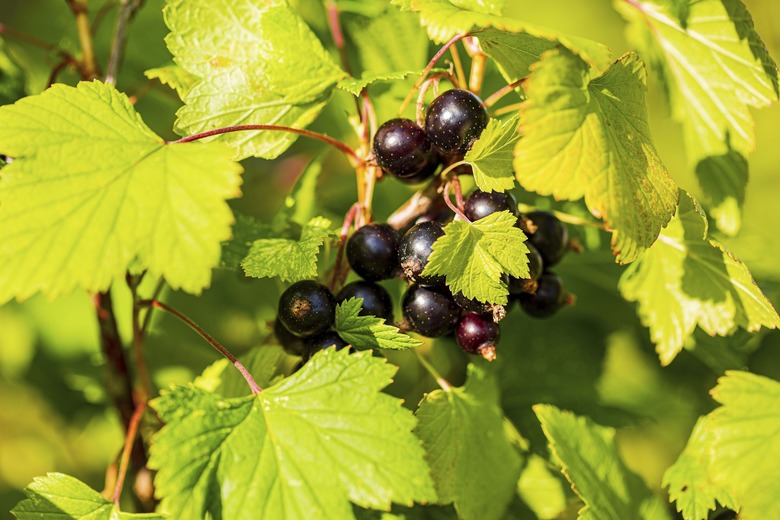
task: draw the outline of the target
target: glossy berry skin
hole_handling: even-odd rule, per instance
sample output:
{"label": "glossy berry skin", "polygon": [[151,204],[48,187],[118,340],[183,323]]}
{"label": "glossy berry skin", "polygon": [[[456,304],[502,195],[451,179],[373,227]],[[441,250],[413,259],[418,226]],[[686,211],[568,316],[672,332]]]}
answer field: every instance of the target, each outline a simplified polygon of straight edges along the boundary
{"label": "glossy berry skin", "polygon": [[278,319],[286,329],[294,335],[300,337],[309,337],[325,331],[335,322],[335,299],[327,287],[313,280],[303,280],[293,284],[280,296],[278,308]]}
{"label": "glossy berry skin", "polygon": [[282,347],[288,354],[299,356],[303,355],[305,349],[303,339],[293,334],[277,319],[274,323],[274,334]]}
{"label": "glossy berry skin", "polygon": [[542,211],[536,211],[528,214],[527,219],[531,221],[536,228],[534,232],[530,234],[528,241],[535,246],[541,255],[546,269],[559,262],[568,250],[569,244],[568,231],[566,225],[551,213]]}
{"label": "glossy berry skin", "polygon": [[539,318],[545,318],[553,315],[561,308],[565,305],[567,297],[561,278],[553,273],[546,272],[539,278],[537,290],[534,294],[519,294],[518,300],[523,310],[531,316]]}
{"label": "glossy berry skin", "polygon": [[464,352],[471,354],[482,354],[492,350],[494,354],[495,345],[499,338],[500,334],[499,326],[495,323],[490,316],[476,313],[469,313],[462,317],[458,323],[456,334],[456,339],[458,344]]}
{"label": "glossy berry skin", "polygon": [[544,263],[541,255],[534,245],[527,241],[525,243],[529,250],[528,257],[529,278],[521,278],[509,277],[509,282],[508,286],[510,295],[514,296],[518,296],[522,293],[533,293],[536,289],[536,282],[540,277],[544,270]]}
{"label": "glossy berry skin", "polygon": [[406,184],[414,185],[423,183],[432,177],[441,163],[440,155],[433,149],[426,164],[416,173],[412,175],[403,177],[395,176],[398,180]]}
{"label": "glossy berry skin", "polygon": [[516,199],[511,193],[487,192],[476,190],[469,195],[465,202],[464,209],[465,216],[472,222],[478,220],[496,212],[507,210],[516,217],[519,215]]}
{"label": "glossy berry skin", "polygon": [[372,282],[362,280],[350,283],[344,286],[336,296],[337,303],[340,303],[351,298],[363,298],[361,311],[359,313],[360,316],[374,316],[379,318],[383,318],[388,322],[392,321],[392,313],[393,309],[391,296],[384,287]]}
{"label": "glossy berry skin", "polygon": [[432,101],[427,111],[425,122],[425,131],[436,149],[445,154],[462,154],[468,151],[473,141],[478,139],[488,122],[488,114],[480,99],[468,90],[454,89],[445,92]]}
{"label": "glossy berry skin", "polygon": [[329,330],[314,336],[304,339],[305,351],[303,355],[303,361],[306,362],[315,354],[320,351],[332,346],[335,345],[336,350],[340,350],[348,346],[348,343],[341,338],[335,331]]}
{"label": "glossy berry skin", "polygon": [[354,271],[363,278],[370,281],[378,281],[392,277],[397,267],[398,234],[393,228],[386,224],[378,223],[373,223],[364,226],[357,230],[348,240],[346,246],[346,254],[348,262]]}
{"label": "glossy berry skin", "polygon": [[450,293],[446,288],[434,287],[425,287],[417,285],[412,285],[405,294],[402,303],[403,315],[410,325],[412,330],[424,336],[431,337],[442,337],[455,329],[460,313],[460,309],[454,301]]}
{"label": "glossy berry skin", "polygon": [[390,120],[380,126],[374,138],[373,147],[373,152],[378,165],[390,174],[400,178],[408,178],[414,176],[427,168],[432,175],[433,171],[430,169],[432,157],[436,155],[426,132],[414,122],[408,119],[399,118]]}
{"label": "glossy berry skin", "polygon": [[407,278],[421,285],[443,285],[445,281],[443,276],[423,276],[422,272],[428,264],[428,260],[432,252],[432,246],[438,238],[444,235],[443,227],[439,222],[429,221],[415,225],[407,231],[400,241],[398,251],[398,260]]}

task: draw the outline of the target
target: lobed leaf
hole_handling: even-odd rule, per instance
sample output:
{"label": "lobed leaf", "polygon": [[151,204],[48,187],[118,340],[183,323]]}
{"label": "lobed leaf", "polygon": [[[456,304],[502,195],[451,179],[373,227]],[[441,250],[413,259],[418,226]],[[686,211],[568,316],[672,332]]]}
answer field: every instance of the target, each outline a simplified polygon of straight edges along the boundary
{"label": "lobed leaf", "polygon": [[526,85],[527,100],[522,105],[521,127],[523,135],[515,149],[515,171],[519,182],[525,189],[560,199],[576,200],[583,197],[591,213],[604,220],[613,231],[612,246],[619,263],[630,263],[655,241],[660,231],[673,216],[678,194],[676,186],[654,149],[647,120],[645,68],[635,54],[624,55],[603,76],[589,81],[587,67],[581,59],[564,49],[555,49],[544,54]]}
{"label": "lobed leaf", "polygon": [[162,85],[166,85],[175,90],[179,96],[181,100],[185,100],[187,94],[200,79],[196,76],[188,72],[182,67],[173,63],[171,63],[161,67],[149,69],[143,72],[148,79],[158,79]]}
{"label": "lobed leaf", "polygon": [[342,339],[355,348],[360,350],[376,348],[398,350],[404,350],[421,346],[421,342],[399,331],[397,327],[385,323],[385,319],[372,316],[359,316],[362,306],[363,298],[351,298],[337,305],[334,328]]}
{"label": "lobed leaf", "polygon": [[491,118],[479,138],[465,155],[464,160],[471,164],[475,182],[481,191],[497,191],[502,192],[510,189],[515,185],[513,163],[514,147],[520,137],[517,118],[511,118],[503,122]]}

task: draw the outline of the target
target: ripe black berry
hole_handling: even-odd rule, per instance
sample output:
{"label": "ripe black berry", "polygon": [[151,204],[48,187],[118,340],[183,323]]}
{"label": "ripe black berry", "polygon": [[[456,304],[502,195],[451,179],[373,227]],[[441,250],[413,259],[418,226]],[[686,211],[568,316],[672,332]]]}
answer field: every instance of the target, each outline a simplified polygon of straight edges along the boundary
{"label": "ripe black berry", "polygon": [[496,358],[495,349],[495,345],[500,335],[500,330],[498,325],[492,320],[490,316],[473,313],[469,313],[462,317],[458,323],[456,335],[456,339],[460,347],[466,352],[472,354],[478,354],[490,361]]}
{"label": "ripe black berry", "polygon": [[506,310],[503,305],[481,302],[475,299],[470,299],[465,297],[461,291],[453,295],[453,299],[460,308],[466,312],[491,315],[495,323],[500,322],[506,315]]}
{"label": "ripe black berry", "polygon": [[464,213],[469,220],[474,221],[478,220],[498,211],[508,210],[516,217],[519,215],[516,200],[512,194],[507,192],[503,193],[497,192],[485,192],[478,190],[471,193],[465,202]]}
{"label": "ripe black berry", "polygon": [[304,351],[304,344],[303,339],[293,334],[277,319],[274,323],[274,334],[282,347],[288,354],[299,356],[303,355]]}
{"label": "ripe black berry", "polygon": [[346,246],[346,254],[349,264],[356,273],[366,280],[377,281],[392,277],[394,272],[397,268],[397,259],[398,237],[397,232],[387,224],[372,223],[364,226],[357,230],[348,240]]}
{"label": "ripe black berry", "polygon": [[398,260],[407,278],[421,285],[442,285],[445,281],[444,276],[423,276],[422,273],[432,252],[432,246],[438,238],[444,235],[443,227],[440,223],[433,221],[417,224],[410,228],[400,241],[398,252]]}
{"label": "ripe black berry", "polygon": [[446,288],[434,287],[424,287],[417,285],[412,285],[404,295],[402,306],[404,316],[413,331],[428,337],[441,337],[454,330],[461,310],[454,301],[450,293]]}
{"label": "ripe black berry", "polygon": [[395,177],[400,181],[406,184],[414,185],[422,183],[432,177],[440,164],[440,156],[434,149],[429,157],[428,162],[424,165],[420,171],[412,175],[405,177]]}
{"label": "ripe black berry", "polygon": [[566,304],[567,296],[561,278],[553,273],[546,272],[539,278],[537,290],[534,294],[529,294],[523,293],[518,296],[518,300],[523,310],[528,314],[534,317],[543,318],[551,316]]}
{"label": "ripe black berry", "polygon": [[535,293],[537,286],[537,281],[542,274],[544,269],[544,262],[539,252],[534,245],[527,241],[525,243],[529,250],[528,257],[529,278],[521,278],[509,277],[509,293],[513,296],[518,296],[522,293]]}
{"label": "ripe black berry", "polygon": [[488,114],[480,99],[469,91],[458,89],[452,89],[435,98],[428,108],[425,121],[425,130],[434,146],[440,151],[445,154],[465,153],[470,147],[473,141],[478,139],[488,122]]}
{"label": "ripe black berry", "polygon": [[414,122],[408,119],[399,118],[390,120],[380,126],[374,138],[373,145],[373,152],[378,165],[391,174],[400,178],[412,177],[426,169],[432,173],[438,163],[431,160],[437,156],[425,131]]}
{"label": "ripe black berry", "polygon": [[340,303],[350,298],[363,298],[362,307],[359,315],[364,316],[374,316],[380,318],[384,318],[387,322],[392,322],[392,300],[388,292],[381,286],[375,283],[367,281],[356,281],[344,286],[336,296],[337,303]]}
{"label": "ripe black berry", "polygon": [[304,339],[305,351],[303,355],[303,361],[306,362],[315,354],[320,351],[332,346],[335,345],[336,350],[340,350],[348,346],[348,343],[341,338],[335,331],[326,331],[317,335]]}
{"label": "ripe black berry", "polygon": [[527,214],[527,220],[531,222],[533,231],[529,236],[529,240],[538,250],[544,262],[545,268],[548,268],[559,262],[567,251],[569,246],[568,231],[566,225],[551,213],[542,211],[536,211]]}
{"label": "ripe black berry", "polygon": [[334,324],[335,316],[335,299],[327,287],[315,281],[309,280],[303,280],[293,284],[281,295],[278,308],[278,320],[293,334],[300,337],[309,337],[324,331]]}

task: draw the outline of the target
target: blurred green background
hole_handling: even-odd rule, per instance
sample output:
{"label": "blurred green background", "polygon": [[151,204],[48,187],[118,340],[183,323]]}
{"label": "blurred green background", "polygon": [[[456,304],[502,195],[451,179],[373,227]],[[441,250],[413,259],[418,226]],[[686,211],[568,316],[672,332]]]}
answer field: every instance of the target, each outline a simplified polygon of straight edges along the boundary
{"label": "blurred green background", "polygon": [[[570,255],[558,270],[581,304],[548,321],[532,321],[514,309],[503,324],[498,366],[505,410],[536,451],[544,452],[544,440],[529,405],[544,401],[594,417],[596,421],[621,427],[618,439],[628,465],[659,490],[662,474],[680,452],[696,417],[714,406],[707,393],[724,369],[745,367],[780,380],[780,332],[771,332],[714,340],[702,335],[668,367],[661,369],[646,330],[639,324],[634,308],[615,292],[621,269],[613,263],[603,235],[572,230],[590,249],[582,255]],[[37,298],[0,307],[0,518],[22,497],[21,490],[34,476],[53,471],[67,472],[102,490],[105,469],[119,452],[123,440],[120,425],[104,391],[105,372],[90,298],[85,293],[54,301]],[[768,109],[755,112],[757,150],[751,157],[742,233],[735,238],[720,237],[737,256],[745,261],[775,306],[780,296],[780,210],[780,148],[774,142],[780,134],[780,105]],[[165,293],[164,298],[195,320],[237,354],[262,344],[282,286],[273,280],[247,280],[237,273],[216,270],[212,288],[199,297]],[[142,71],[171,61],[163,41],[162,0],[148,0],[131,27],[126,58],[117,87],[130,94],[142,94],[136,106],[149,126],[169,139],[179,100],[166,87],[150,86]],[[631,49],[624,36],[625,23],[608,1],[559,0],[543,3],[532,0],[509,0],[506,14],[607,43],[616,57]],[[299,173],[321,148],[318,143],[299,141],[277,161],[245,160],[244,197],[232,203],[237,211],[270,221]],[[164,317],[155,319],[146,349],[157,387],[190,381],[218,356],[181,324]],[[0,22],[77,53],[79,48],[72,16],[63,0],[0,0]],[[695,176],[686,166],[680,127],[672,122],[656,75],[650,73],[649,92],[651,126],[657,148],[677,183],[696,196],[699,192]],[[338,222],[355,199],[354,177],[341,157],[329,153],[324,163],[317,200],[320,212]],[[29,94],[42,91],[57,57],[12,39],[0,40],[23,74]],[[419,367],[412,352],[387,354],[401,369],[390,391],[412,408],[435,384]],[[774,58],[780,57],[780,5],[774,0],[747,0],[757,28]],[[426,343],[423,350],[454,383],[461,383],[466,360],[450,339]],[[350,135],[344,114],[354,108],[347,94],[337,92],[337,98],[312,127],[330,135]],[[104,12],[100,2],[89,2],[93,17],[106,15],[96,27],[96,43],[101,63],[105,63],[116,15],[116,1],[108,1]],[[386,179],[376,190],[376,218],[382,220],[411,194],[414,189]],[[295,2],[324,41],[329,41],[323,21],[321,2],[301,0]],[[122,331],[127,339],[130,295],[124,286],[113,290]],[[490,93],[504,84],[496,71],[490,69],[483,92]],[[408,69],[421,68],[431,54],[410,52]],[[386,283],[398,301],[403,287],[396,281]],[[550,205],[518,191],[518,198],[533,204]],[[73,84],[77,79],[66,71],[59,80]],[[581,204],[568,204],[567,211],[583,212]],[[380,119],[392,111],[379,106]]]}

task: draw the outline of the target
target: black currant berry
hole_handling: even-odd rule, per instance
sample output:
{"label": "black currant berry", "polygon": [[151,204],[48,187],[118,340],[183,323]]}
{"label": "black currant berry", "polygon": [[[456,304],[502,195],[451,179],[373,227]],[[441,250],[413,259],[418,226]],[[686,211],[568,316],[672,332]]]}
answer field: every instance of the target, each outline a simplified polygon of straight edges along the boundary
{"label": "black currant berry", "polygon": [[435,98],[428,108],[425,121],[425,130],[434,146],[440,151],[445,154],[465,153],[470,147],[473,141],[478,139],[488,122],[488,114],[480,99],[469,91],[458,89],[452,89]]}
{"label": "black currant berry", "polygon": [[431,178],[434,174],[440,164],[440,156],[434,149],[429,157],[428,162],[424,165],[420,171],[412,175],[404,177],[395,177],[400,181],[406,184],[414,185],[422,183]]}
{"label": "black currant berry", "polygon": [[348,346],[348,343],[341,338],[335,331],[326,331],[317,335],[304,339],[305,351],[303,355],[303,361],[306,362],[318,352],[334,345],[335,345],[336,350],[340,350]]}
{"label": "black currant berry", "polygon": [[349,264],[356,273],[366,280],[377,281],[392,277],[397,265],[398,233],[387,224],[373,223],[364,226],[357,230],[348,240],[346,246],[346,254]]}
{"label": "black currant berry", "polygon": [[446,288],[436,287],[424,287],[417,285],[411,285],[404,296],[402,306],[404,316],[413,331],[428,337],[438,337],[443,336],[454,330],[460,314],[460,309],[454,301],[450,293]]}
{"label": "black currant berry", "polygon": [[506,315],[506,310],[503,305],[481,302],[475,299],[470,299],[465,297],[461,291],[453,295],[453,299],[460,308],[466,312],[491,315],[495,323],[500,322]]}
{"label": "black currant berry", "polygon": [[523,310],[528,314],[534,317],[543,318],[551,316],[566,304],[567,296],[561,278],[553,273],[546,272],[539,278],[537,290],[534,294],[529,294],[523,293],[518,296],[518,300]]}
{"label": "black currant berry", "polygon": [[526,217],[531,224],[531,229],[535,230],[529,236],[529,242],[535,246],[543,259],[545,268],[549,268],[559,262],[568,250],[569,244],[568,231],[566,225],[551,213],[542,211],[530,212]]}
{"label": "black currant berry", "polygon": [[495,323],[489,315],[484,315],[476,313],[469,313],[462,317],[458,323],[456,334],[456,340],[462,350],[470,354],[478,354],[490,361],[494,360],[496,356],[495,350],[495,346],[500,334],[499,326]]}
{"label": "black currant berry", "polygon": [[293,334],[277,319],[274,323],[274,334],[282,347],[288,354],[299,356],[303,355],[304,351],[304,343],[303,339]]}
{"label": "black currant berry", "polygon": [[363,298],[362,307],[359,315],[364,316],[374,316],[379,318],[383,318],[388,322],[392,322],[392,300],[389,294],[385,288],[373,282],[365,281],[362,280],[353,282],[344,286],[336,296],[336,301],[340,303],[350,298]]}
{"label": "black currant berry", "polygon": [[303,280],[293,284],[281,295],[278,308],[278,318],[287,330],[298,337],[309,337],[324,331],[334,324],[335,316],[335,299],[327,287],[315,281],[309,280]]}
{"label": "black currant berry", "polygon": [[445,281],[444,276],[423,276],[422,273],[432,252],[432,246],[438,238],[444,235],[443,227],[440,223],[433,221],[413,225],[400,240],[398,251],[398,260],[407,278],[421,285],[442,285]]}
{"label": "black currant berry", "polygon": [[472,222],[478,220],[496,212],[507,210],[516,217],[519,215],[516,200],[512,194],[507,192],[502,193],[498,192],[485,192],[478,190],[471,193],[465,201],[464,212],[465,216]]}
{"label": "black currant berry", "polygon": [[380,126],[374,138],[373,145],[373,152],[378,165],[390,174],[400,178],[412,177],[426,169],[432,173],[438,163],[432,165],[432,160],[436,154],[425,131],[414,122],[408,119],[399,118],[390,120]]}
{"label": "black currant berry", "polygon": [[529,264],[528,262],[529,274],[528,278],[521,278],[509,277],[509,293],[513,296],[518,296],[522,293],[535,293],[537,286],[537,281],[544,271],[544,262],[539,252],[534,245],[527,241],[525,243],[529,250],[528,256]]}

